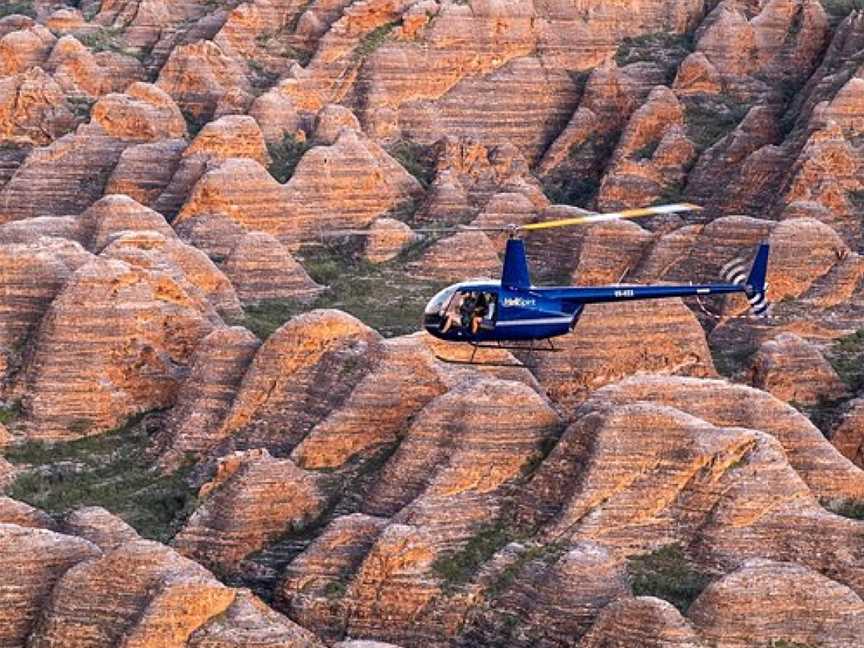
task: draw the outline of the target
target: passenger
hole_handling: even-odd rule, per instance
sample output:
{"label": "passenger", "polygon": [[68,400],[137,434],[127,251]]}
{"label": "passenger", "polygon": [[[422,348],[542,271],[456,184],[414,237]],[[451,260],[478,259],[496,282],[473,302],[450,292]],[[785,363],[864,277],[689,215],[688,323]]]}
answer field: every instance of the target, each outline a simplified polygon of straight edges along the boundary
{"label": "passenger", "polygon": [[485,293],[481,293],[478,298],[471,318],[471,330],[472,334],[477,334],[483,319],[488,314],[488,299]]}
{"label": "passenger", "polygon": [[465,297],[463,293],[457,293],[450,301],[444,313],[444,321],[441,332],[445,333],[451,329],[454,324],[459,324],[461,321],[461,309]]}

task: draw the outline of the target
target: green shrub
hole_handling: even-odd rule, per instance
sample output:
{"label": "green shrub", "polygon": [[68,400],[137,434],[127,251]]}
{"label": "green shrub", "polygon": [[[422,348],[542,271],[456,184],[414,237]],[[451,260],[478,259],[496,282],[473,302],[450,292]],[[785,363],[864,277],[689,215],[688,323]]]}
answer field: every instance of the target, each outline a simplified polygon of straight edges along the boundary
{"label": "green shrub", "polygon": [[826,12],[835,17],[844,17],[851,13],[851,12],[864,9],[864,0],[821,0],[821,3]]}
{"label": "green shrub", "polygon": [[389,154],[397,160],[400,164],[404,168],[419,181],[425,190],[430,186],[435,176],[435,161],[430,148],[407,140],[400,140],[388,148]]}
{"label": "green shrub", "polygon": [[432,566],[433,571],[444,581],[445,588],[450,589],[455,588],[470,581],[480,568],[484,564],[497,552],[513,540],[513,535],[500,520],[479,529],[477,533],[460,550],[444,553],[437,557]]}
{"label": "green shrub", "polygon": [[710,577],[696,569],[686,557],[681,546],[673,543],[651,553],[631,558],[628,562],[628,570],[631,580],[633,592],[636,596],[653,596],[670,602],[683,613],[710,582]]}
{"label": "green shrub", "polygon": [[733,98],[728,96],[718,97],[694,97],[685,102],[685,126],[688,137],[701,151],[709,148],[733,130],[746,115],[749,109],[749,105],[737,101]]}
{"label": "green shrub", "polygon": [[281,183],[285,183],[292,176],[297,165],[304,154],[311,148],[311,144],[306,140],[299,139],[293,134],[287,134],[281,142],[268,145],[268,151],[272,160],[268,170],[275,179]]}
{"label": "green shrub", "polygon": [[0,4],[0,18],[1,18],[11,15],[23,15],[32,18],[36,18],[36,12],[33,6],[32,0],[25,0],[21,1],[8,1]]}
{"label": "green shrub", "polygon": [[356,60],[361,60],[366,58],[370,55],[386,42],[392,30],[397,26],[398,22],[394,21],[379,26],[364,36],[353,51],[352,58]]}
{"label": "green shrub", "polygon": [[847,499],[842,499],[838,500],[821,500],[823,507],[832,512],[843,517],[859,520],[864,519],[864,501]]}
{"label": "green shrub", "polygon": [[850,335],[836,340],[825,355],[837,373],[852,393],[857,393],[864,388],[864,329],[861,329]]}
{"label": "green shrub", "polygon": [[60,515],[83,506],[101,506],[122,518],[144,537],[165,542],[171,538],[182,522],[194,509],[196,501],[194,492],[186,482],[190,468],[185,468],[167,476],[152,467],[152,457],[148,451],[149,439],[136,417],[127,425],[110,432],[70,442],[54,443],[31,442],[7,448],[6,459],[25,468],[7,491],[8,495],[42,509],[51,514]]}
{"label": "green shrub", "polygon": [[21,405],[19,401],[15,401],[4,405],[0,406],[0,424],[7,424],[12,422],[20,416],[21,412]]}
{"label": "green shrub", "polygon": [[667,80],[671,82],[681,62],[691,53],[693,45],[691,35],[666,32],[656,32],[633,37],[625,38],[618,47],[615,57],[616,63],[620,66],[646,61],[654,63],[661,67],[666,73]]}

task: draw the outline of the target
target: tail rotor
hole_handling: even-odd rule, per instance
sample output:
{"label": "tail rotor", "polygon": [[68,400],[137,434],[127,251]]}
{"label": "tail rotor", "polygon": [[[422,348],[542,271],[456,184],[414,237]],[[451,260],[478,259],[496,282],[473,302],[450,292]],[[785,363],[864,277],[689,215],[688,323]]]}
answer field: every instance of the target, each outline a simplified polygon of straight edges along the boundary
{"label": "tail rotor", "polygon": [[724,281],[733,284],[743,286],[750,306],[749,311],[752,316],[763,319],[771,317],[772,313],[772,308],[766,297],[767,285],[766,281],[768,260],[770,249],[768,244],[761,244],[758,249],[757,253],[749,272],[745,261],[739,258],[729,262],[722,268],[721,273]]}

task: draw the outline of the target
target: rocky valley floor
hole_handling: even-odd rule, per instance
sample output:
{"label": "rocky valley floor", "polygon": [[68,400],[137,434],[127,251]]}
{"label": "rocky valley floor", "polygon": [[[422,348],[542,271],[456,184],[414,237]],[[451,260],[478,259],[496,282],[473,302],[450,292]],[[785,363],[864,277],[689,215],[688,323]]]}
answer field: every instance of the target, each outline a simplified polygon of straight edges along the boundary
{"label": "rocky valley floor", "polygon": [[[864,648],[864,7],[856,0],[254,0],[5,0],[0,12],[0,648],[294,648],[307,647]],[[769,241],[771,320],[751,320],[743,297],[590,306],[558,352],[523,367],[468,367],[439,361],[469,354],[417,331],[425,301],[449,282],[499,274],[504,238],[478,231],[421,236],[422,229],[464,224],[496,227],[681,200],[704,205],[703,212],[535,234],[527,242],[536,283],[632,284],[719,280],[723,265]],[[526,358],[489,350],[482,359],[517,365]]]}

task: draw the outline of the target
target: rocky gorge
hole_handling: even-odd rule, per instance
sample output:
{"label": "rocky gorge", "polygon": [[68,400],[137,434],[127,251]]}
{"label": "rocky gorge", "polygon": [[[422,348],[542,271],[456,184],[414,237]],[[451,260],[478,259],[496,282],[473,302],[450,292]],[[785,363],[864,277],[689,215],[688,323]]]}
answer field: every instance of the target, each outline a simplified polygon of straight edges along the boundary
{"label": "rocky gorge", "polygon": [[[847,648],[864,645],[864,5],[852,0],[6,0],[0,14],[0,648],[320,647]],[[418,332],[423,305],[447,283],[500,273],[504,239],[493,232],[422,233],[442,226],[520,224],[680,200],[701,204],[701,212],[537,233],[526,240],[537,283],[628,284],[718,280],[725,263],[771,243],[768,290],[774,317],[753,320],[740,296],[591,305],[557,352],[529,364],[521,352],[487,351],[481,357],[507,367],[446,364],[438,356],[468,359],[469,351]]]}

